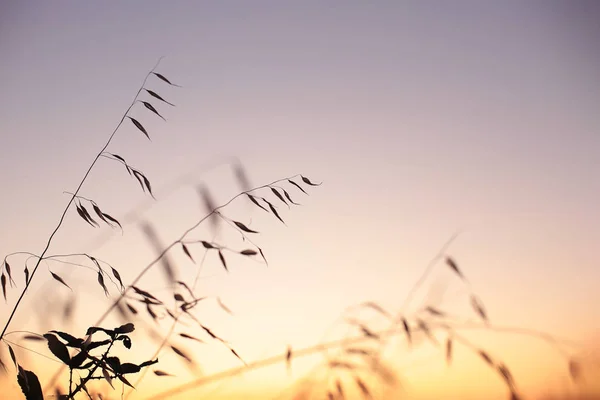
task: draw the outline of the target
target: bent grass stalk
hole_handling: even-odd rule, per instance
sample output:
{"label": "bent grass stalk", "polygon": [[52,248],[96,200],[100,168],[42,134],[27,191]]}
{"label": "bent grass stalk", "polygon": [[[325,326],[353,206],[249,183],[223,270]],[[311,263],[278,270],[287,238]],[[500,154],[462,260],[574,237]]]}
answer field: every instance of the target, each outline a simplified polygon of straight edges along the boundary
{"label": "bent grass stalk", "polygon": [[60,229],[63,223],[67,213],[97,162],[109,146],[118,130],[124,122],[127,115],[131,109],[136,103],[141,92],[144,88],[148,79],[154,72],[162,60],[162,56],[152,69],[148,72],[135,96],[133,101],[122,116],[119,122],[104,145],[94,158],[64,209],[57,225],[50,235],[45,246],[38,259],[33,269],[29,278],[26,283],[11,312],[0,334],[0,340],[2,340],[10,324],[36,273],[45,255],[48,251],[56,234]]}
{"label": "bent grass stalk", "polygon": [[[174,388],[166,390],[147,399],[154,400],[164,399],[187,392],[204,385],[220,380],[237,376],[252,370],[263,368],[281,363],[285,363],[289,357],[286,353],[270,357],[257,361],[248,363],[248,366],[242,366],[230,369],[210,375],[198,378]],[[567,339],[558,338],[543,332],[515,327],[499,326],[491,326],[480,324],[466,324],[463,326],[457,326],[456,329],[477,329],[511,333],[521,335],[542,339],[554,345],[561,343],[571,346],[579,346],[580,344]],[[363,335],[349,338],[344,338],[322,343],[293,351],[292,358],[300,358],[310,356],[331,349],[368,342],[371,339]],[[393,327],[388,329],[375,332],[382,338],[389,337],[404,333],[402,328]],[[460,338],[465,345],[472,346],[467,340]],[[414,332],[422,331],[422,327],[415,327]],[[432,327],[444,328],[444,325],[440,324]]]}
{"label": "bent grass stalk", "polygon": [[[189,234],[199,227],[203,223],[236,200],[242,196],[248,195],[258,190],[268,188],[281,182],[292,180],[299,177],[304,178],[299,173],[291,176],[273,181],[270,183],[259,186],[249,190],[240,192],[221,205],[212,209],[212,211],[207,214],[195,223],[189,228],[176,240],[167,245],[154,260],[144,267],[141,271],[133,280],[119,295],[98,319],[94,325],[99,327],[109,315],[125,297],[136,284],[154,267],[165,257],[168,252],[176,246],[181,244]],[[52,379],[46,384],[46,389],[53,386],[62,372],[64,371],[64,364],[54,375]],[[243,223],[240,232],[248,228]]]}

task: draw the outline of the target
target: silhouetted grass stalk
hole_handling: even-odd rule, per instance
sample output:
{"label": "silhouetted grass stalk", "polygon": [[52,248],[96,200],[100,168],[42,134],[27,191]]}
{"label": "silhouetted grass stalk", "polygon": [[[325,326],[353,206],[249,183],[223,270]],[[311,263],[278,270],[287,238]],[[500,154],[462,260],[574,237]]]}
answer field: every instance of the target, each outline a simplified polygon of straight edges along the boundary
{"label": "silhouetted grass stalk", "polygon": [[[252,370],[263,368],[281,363],[285,363],[287,358],[286,354],[282,354],[263,359],[258,361],[249,362],[247,366],[241,366],[199,378],[171,389],[166,390],[149,398],[148,400],[154,400],[163,399],[184,393],[206,384],[223,379],[234,377]],[[538,338],[555,345],[563,343],[573,346],[578,346],[579,344],[568,339],[558,338],[544,332],[534,330],[515,327],[494,326],[474,323],[461,326],[454,326],[455,329],[476,329],[487,330],[510,333]],[[310,356],[327,350],[371,341],[372,339],[363,335],[353,337],[338,339],[293,351],[293,359]],[[381,337],[384,338],[404,333],[402,328],[393,327],[388,329],[375,332]],[[437,324],[433,323],[429,327],[445,329],[446,325],[442,323]],[[462,338],[463,344],[477,348],[468,341]],[[415,327],[412,332],[422,332],[422,327]]]}
{"label": "silhouetted grass stalk", "polygon": [[[284,181],[288,181],[301,176],[299,173],[285,178],[278,179],[270,183],[255,187],[249,190],[239,192],[235,196],[231,197],[228,201],[213,209],[189,228],[178,238],[165,247],[158,256],[141,270],[131,283],[126,286],[125,288],[93,325],[100,326],[109,315],[125,297],[136,284],[154,267],[165,257],[168,252],[176,246],[181,244],[188,235],[211,217],[240,197],[249,194],[258,190],[268,188],[276,184]],[[54,386],[59,376],[64,370],[64,364],[54,375],[52,379],[47,383],[46,388]]]}
{"label": "silhouetted grass stalk", "polygon": [[38,269],[40,264],[48,250],[55,236],[61,227],[64,221],[66,215],[92,170],[101,156],[109,146],[118,130],[124,121],[127,115],[136,102],[148,79],[158,66],[162,58],[162,56],[157,62],[150,72],[148,72],[142,84],[136,94],[131,104],[127,109],[104,145],[94,158],[64,209],[57,225],[50,235],[44,249],[39,256],[38,260],[33,268],[30,276],[16,302],[0,334],[0,340],[2,340],[8,328]]}

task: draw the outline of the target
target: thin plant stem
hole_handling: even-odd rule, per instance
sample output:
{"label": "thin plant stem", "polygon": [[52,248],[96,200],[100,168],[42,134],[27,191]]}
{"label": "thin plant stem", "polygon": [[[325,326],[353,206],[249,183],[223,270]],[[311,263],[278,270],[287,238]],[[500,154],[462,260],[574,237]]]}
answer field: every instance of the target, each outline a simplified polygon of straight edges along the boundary
{"label": "thin plant stem", "polygon": [[32,271],[29,279],[14,306],[0,334],[0,340],[2,339],[11,322],[33,279],[39,267],[42,260],[49,249],[54,237],[62,226],[67,213],[70,207],[75,200],[79,192],[102,154],[108,147],[112,141],[116,133],[124,121],[132,107],[136,102],[139,95],[143,89],[147,80],[157,67],[162,59],[162,56],[152,69],[146,76],[143,82],[135,96],[131,104],[123,115],[107,141],[100,151],[97,154],[88,168],[73,194],[64,209],[57,225],[48,238],[46,245]]}
{"label": "thin plant stem", "polygon": [[[286,354],[281,354],[253,362],[251,362],[244,366],[233,368],[210,375],[201,377],[192,381],[152,396],[147,400],[154,400],[163,399],[184,393],[206,384],[223,379],[236,376],[252,370],[258,369],[285,362],[286,360]],[[304,357],[316,354],[331,349],[352,344],[356,344],[374,340],[366,336],[363,335],[350,338],[346,337],[319,344],[294,351],[292,358]],[[494,331],[511,333],[533,337],[542,339],[554,344],[561,342],[571,345],[580,345],[570,340],[554,337],[546,333],[538,331],[518,328],[498,326],[469,324],[463,328],[468,329],[474,329],[478,328]],[[404,332],[402,328],[392,327],[375,333],[382,339]],[[428,328],[434,328],[447,329],[446,325],[431,323]],[[422,331],[423,327],[413,327],[412,332]]]}
{"label": "thin plant stem", "polygon": [[[118,303],[129,293],[130,289],[138,283],[145,275],[149,271],[175,246],[181,243],[189,234],[200,226],[204,222],[213,215],[229,205],[238,198],[245,195],[261,189],[267,188],[282,181],[293,179],[302,175],[296,174],[292,176],[276,180],[270,183],[253,188],[249,190],[240,192],[221,205],[215,208],[199,220],[192,226],[185,231],[180,237],[169,244],[156,258],[143,268],[141,272],[134,279],[120,294],[98,319],[94,325],[99,326],[117,306]],[[47,387],[54,384],[63,370],[64,366],[63,365],[55,374],[47,385]]]}

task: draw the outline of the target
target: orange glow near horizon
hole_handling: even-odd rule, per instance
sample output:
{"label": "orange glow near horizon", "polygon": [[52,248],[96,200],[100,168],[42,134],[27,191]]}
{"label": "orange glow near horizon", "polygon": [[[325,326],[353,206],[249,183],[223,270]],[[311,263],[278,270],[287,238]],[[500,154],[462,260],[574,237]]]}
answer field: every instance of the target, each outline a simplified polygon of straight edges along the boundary
{"label": "orange glow near horizon", "polygon": [[[41,334],[54,329],[82,337],[89,326],[117,327],[124,322],[115,312],[97,322],[119,292],[109,264],[128,286],[159,254],[140,228],[145,221],[156,229],[161,250],[207,214],[208,203],[223,204],[244,189],[243,170],[252,188],[289,176],[309,194],[283,179],[273,187],[302,205],[277,198],[269,187],[254,193],[272,202],[260,208],[243,195],[221,210],[224,219],[208,220],[185,237],[189,257],[178,243],[166,254],[177,279],[187,284],[202,300],[172,333],[169,343],[195,359],[197,371],[167,345],[129,400],[146,399],[191,381],[243,367],[228,345],[248,364],[280,356],[277,362],[202,385],[172,398],[296,400],[325,397],[340,378],[348,398],[362,398],[351,373],[323,367],[323,352],[292,359],[290,371],[281,359],[290,345],[295,353],[316,345],[389,329],[390,317],[366,308],[349,311],[347,307],[373,301],[393,316],[402,312],[415,329],[427,306],[444,313],[452,323],[454,342],[451,366],[446,365],[446,328],[434,329],[438,344],[413,330],[411,347],[404,332],[390,339],[382,358],[399,379],[396,386],[383,385],[370,373],[363,378],[377,399],[507,399],[509,390],[499,373],[475,353],[480,349],[509,368],[519,393],[527,400],[556,395],[598,394],[600,347],[600,273],[597,248],[600,241],[600,123],[597,106],[600,102],[598,5],[573,3],[551,5],[499,2],[414,3],[320,2],[163,2],[148,0],[143,5],[82,2],[65,6],[47,2],[0,4],[0,197],[0,261],[7,254],[16,286],[7,281],[6,302],[0,305],[0,324],[8,319],[34,263],[24,251],[39,254],[55,227],[71,193],[125,111],[148,69],[164,54],[157,71],[181,87],[170,85],[152,74],[145,85],[175,107],[141,90],[140,100],[151,102],[164,120],[138,101],[127,115],[142,124],[151,141],[127,117],[107,149],[149,178],[156,201],[121,162],[101,157],[81,189],[81,202],[92,211],[88,198],[123,224],[123,230],[92,226],[70,209],[47,254],[90,254],[105,268],[109,298],[97,281],[97,265],[83,255],[43,261],[0,346],[0,357],[9,374],[0,376],[0,399],[22,399],[7,344],[11,345],[21,366],[37,373],[45,387],[59,366],[43,341],[23,341],[24,331]],[[132,349],[115,349],[121,360],[138,364],[152,358],[172,319],[158,305],[154,322],[137,294],[126,298],[138,311]],[[175,310],[174,290],[159,262],[136,284]],[[459,232],[443,254],[455,260],[464,278],[440,259],[406,305],[405,301],[440,247]],[[471,304],[473,294],[479,299],[493,329],[489,329]],[[569,378],[569,358],[581,363],[581,381]],[[206,250],[201,239],[220,246],[226,269],[217,249]],[[362,320],[364,330],[347,323],[350,318]],[[297,173],[323,185],[306,185]],[[106,392],[120,399],[121,386]],[[69,288],[52,279],[50,271],[63,279]],[[259,233],[237,229],[234,220]],[[260,255],[243,251],[263,249],[267,264]],[[188,296],[187,289],[175,283],[177,293]],[[536,331],[561,339],[558,345]],[[199,323],[224,341],[212,339]],[[155,376],[156,369],[174,376]],[[65,389],[68,374],[59,378]]]}

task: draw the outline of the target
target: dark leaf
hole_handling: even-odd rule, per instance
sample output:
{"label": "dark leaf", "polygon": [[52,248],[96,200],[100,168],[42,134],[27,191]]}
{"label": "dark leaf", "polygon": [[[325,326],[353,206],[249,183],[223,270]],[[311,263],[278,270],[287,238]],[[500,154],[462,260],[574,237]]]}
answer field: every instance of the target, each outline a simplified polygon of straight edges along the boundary
{"label": "dark leaf", "polygon": [[436,308],[429,306],[428,305],[425,309],[426,311],[435,316],[442,317],[446,315],[445,313],[441,311]]}
{"label": "dark leaf", "polygon": [[140,365],[139,363],[140,368],[143,368],[158,363],[158,359],[154,359],[156,360],[151,360],[143,362]]}
{"label": "dark leaf", "polygon": [[305,194],[308,195],[308,193],[299,185],[294,181],[290,179],[289,181],[288,179],[288,182],[296,187]]}
{"label": "dark leaf", "polygon": [[362,304],[363,308],[364,307],[370,308],[385,316],[389,318],[391,317],[390,313],[378,304],[374,302],[370,301]]}
{"label": "dark leaf", "polygon": [[193,292],[192,291],[186,283],[182,281],[178,281],[177,283],[184,287],[187,290],[191,297],[195,297]]}
{"label": "dark leaf", "polygon": [[145,107],[154,113],[158,116],[165,121],[167,120],[156,110],[153,105],[145,101],[142,101]]}
{"label": "dark leaf", "polygon": [[87,350],[81,350],[81,351],[72,357],[68,365],[72,368],[77,368],[81,366],[83,362],[87,359],[88,355],[88,354]]}
{"label": "dark leaf", "polygon": [[122,375],[118,375],[117,378],[122,382],[128,386],[132,388],[134,388],[134,386]]}
{"label": "dark leaf", "polygon": [[446,264],[453,270],[454,270],[457,275],[463,279],[464,279],[464,277],[462,273],[459,269],[457,264],[455,262],[451,257],[446,257]]}
{"label": "dark leaf", "polygon": [[145,175],[142,175],[143,180],[146,187],[150,195],[154,198],[155,198],[152,192],[151,184],[150,182]]}
{"label": "dark leaf", "polygon": [[110,344],[110,340],[106,339],[108,340],[97,341],[95,342],[91,342],[88,344],[86,346],[84,342],[84,345],[85,349],[88,351],[90,351],[96,348],[104,346]]}
{"label": "dark leaf", "polygon": [[336,382],[336,387],[338,395],[341,398],[339,399],[344,399],[344,392],[340,381],[339,378]]}
{"label": "dark leaf", "polygon": [[97,216],[103,221],[108,224],[108,221],[107,221],[99,207],[95,204],[92,204],[93,209]]}
{"label": "dark leaf", "polygon": [[88,218],[83,210],[82,206],[78,205],[76,205],[76,210],[79,216],[83,219],[89,224],[94,227],[96,226],[88,219]]}
{"label": "dark leaf", "polygon": [[69,353],[66,346],[61,342],[57,339],[55,335],[48,333],[43,335],[46,339],[50,350],[55,356],[65,364],[69,365],[70,359]]}
{"label": "dark leaf", "polygon": [[295,205],[301,205],[298,203],[294,202],[291,198],[291,197],[288,192],[284,189],[282,189],[287,200],[291,203]]}
{"label": "dark leaf", "polygon": [[371,394],[367,386],[366,385],[360,378],[356,377],[355,376],[355,381],[357,385],[361,391],[364,397],[370,399],[372,398]]}
{"label": "dark leaf", "polygon": [[369,338],[376,339],[374,340],[379,340],[379,335],[373,332],[365,326],[364,325],[360,325],[359,327],[364,335]]}
{"label": "dark leaf", "polygon": [[240,254],[247,256],[250,256],[258,254],[257,251],[256,251],[252,249],[245,249],[240,252]]}
{"label": "dark leaf", "polygon": [[142,124],[135,119],[131,117],[128,117],[137,128],[150,140],[150,138],[146,130],[142,125]]}
{"label": "dark leaf", "polygon": [[220,249],[218,252],[219,258],[223,266],[227,272],[229,272],[228,269],[225,258]]}
{"label": "dark leaf", "polygon": [[257,206],[267,212],[269,211],[264,207],[264,206],[259,203],[255,196],[249,195],[251,194],[246,193],[246,194],[251,201]]}
{"label": "dark leaf", "polygon": [[114,329],[113,331],[118,334],[124,334],[133,332],[135,329],[135,327],[133,323],[127,323],[125,324],[120,326]]}
{"label": "dark leaf", "polygon": [[151,318],[155,321],[156,321],[157,317],[156,313],[153,311],[150,305],[151,304],[146,304],[146,309]]}
{"label": "dark leaf", "polygon": [[44,341],[45,339],[41,336],[29,334],[28,335],[24,335],[22,338],[23,340],[38,341]]}
{"label": "dark leaf", "polygon": [[153,91],[148,89],[143,89],[147,92],[153,97],[163,102],[172,106],[174,106],[175,105],[171,103],[162,98],[162,97]]}
{"label": "dark leaf", "polygon": [[233,221],[236,226],[243,231],[249,233],[258,233],[258,232],[253,230],[249,228],[245,225],[242,223],[237,221]]}
{"label": "dark leaf", "polygon": [[7,301],[6,292],[6,277],[3,271],[0,277],[0,278],[3,294],[5,301]]}
{"label": "dark leaf", "polygon": [[97,281],[104,291],[106,297],[110,296],[107,288],[104,282],[104,279],[102,274],[99,270],[97,276]]}
{"label": "dark leaf", "polygon": [[258,248],[259,251],[262,257],[265,262],[265,264],[269,265],[268,264],[268,263],[264,254],[261,248]]}
{"label": "dark leaf", "polygon": [[9,281],[12,288],[13,284],[16,286],[16,284],[13,279],[12,276],[11,272],[11,268],[8,262],[6,260],[4,265],[7,273],[7,274],[9,278]]}
{"label": "dark leaf", "polygon": [[24,271],[25,277],[25,281],[26,285],[28,284],[29,280],[29,271],[27,266],[25,266]]}
{"label": "dark leaf", "polygon": [[131,313],[135,315],[135,314],[139,313],[138,312],[133,306],[128,303],[126,303],[126,305],[128,309]]}
{"label": "dark leaf", "polygon": [[271,191],[275,194],[277,198],[287,206],[289,207],[289,206],[282,195],[276,189],[276,188],[271,187]]}
{"label": "dark leaf", "polygon": [[121,362],[119,358],[117,357],[112,356],[110,357],[106,357],[106,364],[112,368],[112,370],[116,372],[120,371]]}
{"label": "dark leaf", "polygon": [[103,217],[107,220],[117,225],[122,229],[122,227],[119,221],[108,214],[106,213],[102,213]]}
{"label": "dark leaf", "polygon": [[446,346],[446,360],[448,365],[452,364],[451,363],[452,357],[452,340],[450,337],[447,339]]}
{"label": "dark leaf", "polygon": [[19,372],[17,376],[17,381],[26,399],[27,400],[42,400],[44,399],[42,390],[41,385],[37,376],[31,371],[25,370],[19,366]]}
{"label": "dark leaf", "polygon": [[201,241],[202,245],[207,249],[215,249],[216,247],[212,244],[206,241]]}
{"label": "dark leaf", "polygon": [[174,299],[177,301],[184,302],[185,300],[183,296],[179,293],[175,293],[174,295]]}
{"label": "dark leaf", "polygon": [[292,347],[288,345],[287,351],[286,354],[286,365],[288,370],[292,369],[291,368],[292,351]]}
{"label": "dark leaf", "polygon": [[87,210],[84,206],[80,204],[79,206],[86,219],[92,226],[99,227],[99,225],[91,216]]}
{"label": "dark leaf", "polygon": [[193,363],[192,359],[185,353],[176,347],[171,345],[171,349],[178,355],[188,362],[189,363]]}
{"label": "dark leaf", "polygon": [[514,388],[514,380],[512,376],[512,375],[508,369],[504,364],[500,363],[497,367],[499,372],[507,384],[510,388]]}
{"label": "dark leaf", "polygon": [[120,285],[122,291],[123,289],[124,291],[124,286],[122,282],[122,280],[119,273],[116,269],[111,267],[111,270],[113,275],[118,281]]}
{"label": "dark leaf", "polygon": [[143,174],[137,170],[131,169],[132,172],[134,176],[142,188],[145,193],[146,190],[146,186],[145,188],[144,182],[142,178]]}
{"label": "dark leaf", "polygon": [[121,339],[124,345],[127,349],[131,349],[132,343],[130,337],[126,336],[121,336]]}
{"label": "dark leaf", "polygon": [[208,328],[202,325],[200,327],[212,338],[218,340],[222,342],[225,342],[217,336]]}
{"label": "dark leaf", "polygon": [[173,86],[180,87],[179,85],[174,84],[167,79],[164,75],[154,72],[153,73],[153,74],[163,81]]}
{"label": "dark leaf", "polygon": [[187,256],[194,262],[194,260],[186,245],[183,242],[182,245],[182,249]]}
{"label": "dark leaf", "polygon": [[471,304],[474,309],[481,318],[487,323],[488,321],[487,314],[481,302],[476,296],[472,295],[471,298]]}
{"label": "dark leaf", "polygon": [[274,215],[285,225],[285,223],[281,217],[280,216],[273,204],[269,203],[269,206]]}
{"label": "dark leaf", "polygon": [[484,351],[483,350],[479,350],[478,353],[483,360],[490,365],[494,365],[493,361],[489,355]]}
{"label": "dark leaf", "polygon": [[175,315],[171,310],[167,309],[165,309],[165,311],[169,317],[171,317],[174,321],[178,321],[178,317],[176,316]]}
{"label": "dark leaf", "polygon": [[369,356],[371,355],[371,351],[365,349],[359,348],[352,348],[350,347],[345,349],[345,352],[349,354],[353,354],[365,356]]}
{"label": "dark leaf", "polygon": [[50,272],[51,276],[57,281],[59,282],[68,288],[72,291],[72,290],[69,285],[68,286],[62,278],[51,271]]}
{"label": "dark leaf", "polygon": [[125,164],[126,164],[126,162],[124,158],[118,155],[113,153],[108,153],[115,158],[116,158],[121,161]]}
{"label": "dark leaf", "polygon": [[120,372],[123,374],[127,374],[140,372],[141,368],[138,365],[130,363],[123,363],[121,366]]}
{"label": "dark leaf", "polygon": [[84,342],[84,340],[80,338],[77,338],[68,333],[54,330],[53,330],[49,332],[51,332],[57,335],[66,342],[67,346],[71,347],[80,348],[81,348]]}
{"label": "dark leaf", "polygon": [[318,184],[311,182],[309,178],[302,176],[301,177],[302,181],[307,184],[311,186],[319,186],[323,183],[318,183]]}
{"label": "dark leaf", "polygon": [[91,335],[97,332],[103,332],[107,335],[111,337],[114,337],[115,335],[114,331],[112,330],[100,327],[92,326],[93,327],[88,327],[88,329],[86,331],[86,335]]}
{"label": "dark leaf", "polygon": [[113,389],[113,390],[115,389],[113,383],[112,384],[112,379],[108,370],[104,368],[102,368],[102,373],[104,378],[109,384]]}
{"label": "dark leaf", "polygon": [[7,345],[9,352],[11,358],[15,366],[15,368],[18,368],[18,362],[17,364],[16,356],[12,348],[8,343]]}
{"label": "dark leaf", "polygon": [[196,341],[202,343],[204,343],[205,342],[200,339],[195,337],[187,334],[185,333],[179,333],[179,337],[180,336],[184,338]]}
{"label": "dark leaf", "polygon": [[405,332],[407,336],[407,339],[410,345],[412,342],[411,331],[408,323],[406,319],[403,318],[402,320]]}
{"label": "dark leaf", "polygon": [[146,298],[154,300],[157,304],[162,304],[162,302],[148,292],[140,289],[133,285],[131,286],[134,291],[140,295]]}
{"label": "dark leaf", "polygon": [[246,363],[239,355],[234,349],[230,348],[230,350],[243,364],[247,365]]}
{"label": "dark leaf", "polygon": [[159,370],[154,370],[153,373],[158,376],[162,377],[167,376],[173,376],[173,375],[163,371]]}
{"label": "dark leaf", "polygon": [[101,267],[99,263],[96,258],[95,258],[92,256],[87,255],[88,259],[89,257],[91,261],[95,264],[99,271],[102,271]]}

